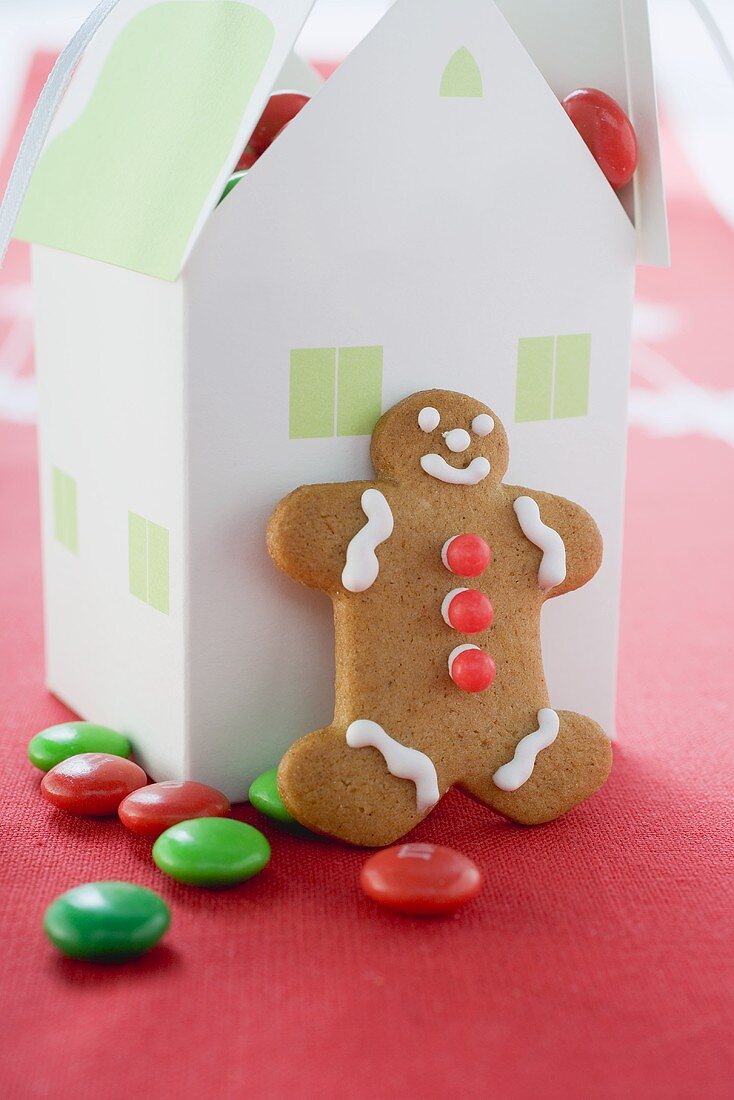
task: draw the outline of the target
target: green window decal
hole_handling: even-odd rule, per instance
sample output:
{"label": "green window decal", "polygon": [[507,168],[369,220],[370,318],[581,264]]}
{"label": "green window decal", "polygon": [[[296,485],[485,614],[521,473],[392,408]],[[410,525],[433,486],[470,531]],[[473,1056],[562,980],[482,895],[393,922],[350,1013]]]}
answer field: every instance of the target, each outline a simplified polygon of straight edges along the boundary
{"label": "green window decal", "polygon": [[517,423],[543,420],[586,416],[588,411],[591,351],[591,334],[574,334],[555,337],[521,338],[518,343],[515,418]]}
{"label": "green window decal", "polygon": [[169,533],[167,529],[130,511],[128,517],[129,591],[133,596],[165,614],[169,614]]}
{"label": "green window decal", "polygon": [[553,377],[554,337],[519,339],[518,352],[516,394],[516,421],[529,421],[549,419],[551,415]]}
{"label": "green window decal", "polygon": [[553,414],[554,418],[578,417],[587,415],[588,408],[591,344],[591,336],[587,334],[558,336],[556,343],[556,359]]}
{"label": "green window decal", "polygon": [[290,384],[290,438],[312,438],[333,436],[335,402],[336,348],[318,349],[299,349],[291,351]]}
{"label": "green window decal", "polygon": [[479,98],[483,96],[483,85],[481,73],[477,63],[470,51],[465,47],[461,47],[453,55],[446,66],[441,80],[440,91],[441,97]]}
{"label": "green window decal", "polygon": [[337,434],[341,436],[355,436],[370,435],[382,411],[382,383],[383,349],[379,347],[340,348],[339,361],[337,415]]}
{"label": "green window decal", "polygon": [[370,435],[382,411],[383,348],[379,345],[335,348],[295,349],[291,352],[290,371],[290,438],[296,439]]}
{"label": "green window decal", "polygon": [[74,554],[78,553],[77,485],[75,480],[54,466],[52,473],[53,480],[54,535],[57,541]]}

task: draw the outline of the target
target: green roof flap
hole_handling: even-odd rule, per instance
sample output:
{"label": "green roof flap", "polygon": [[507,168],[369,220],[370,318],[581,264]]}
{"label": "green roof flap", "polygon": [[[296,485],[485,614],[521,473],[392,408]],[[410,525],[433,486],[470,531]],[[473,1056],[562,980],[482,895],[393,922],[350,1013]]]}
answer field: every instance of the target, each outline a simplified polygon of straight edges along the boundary
{"label": "green roof flap", "polygon": [[260,0],[258,6],[238,0],[163,0],[131,15],[115,35],[116,27],[104,28],[87,53],[97,52],[96,65],[81,66],[75,80],[86,81],[88,87],[73,89],[82,109],[63,127],[63,104],[57,132],[49,138],[32,179],[16,227],[17,237],[169,280],[176,280],[193,244],[260,114],[275,81],[314,0]]}

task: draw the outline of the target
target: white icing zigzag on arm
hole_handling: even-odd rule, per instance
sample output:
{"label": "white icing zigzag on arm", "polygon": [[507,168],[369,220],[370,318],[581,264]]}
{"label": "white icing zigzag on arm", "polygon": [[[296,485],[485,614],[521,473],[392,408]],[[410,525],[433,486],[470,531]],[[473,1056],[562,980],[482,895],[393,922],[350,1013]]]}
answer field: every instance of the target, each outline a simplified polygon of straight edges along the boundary
{"label": "white icing zigzag on arm", "polygon": [[554,743],[559,731],[559,719],[557,713],[548,707],[538,711],[538,730],[522,738],[517,745],[512,760],[499,768],[493,775],[493,781],[497,787],[504,791],[511,792],[516,790],[526,783],[533,773],[535,762],[539,752]]}
{"label": "white icing zigzag on arm", "polygon": [[440,798],[436,769],[430,758],[420,751],[403,745],[396,741],[375,721],[360,719],[351,723],[346,732],[346,740],[348,745],[353,748],[374,747],[382,754],[389,772],[395,777],[411,780],[416,785],[416,803],[418,813],[423,813],[436,805]]}
{"label": "white icing zigzag on arm", "polygon": [[358,593],[367,590],[375,581],[379,573],[379,564],[375,551],[378,546],[391,536],[394,526],[394,519],[388,502],[382,493],[375,489],[366,489],[361,498],[361,506],[368,522],[352,539],[347,547],[346,562],[342,574],[342,584],[349,592]]}
{"label": "white icing zigzag on arm", "polygon": [[430,476],[436,479],[449,484],[472,486],[482,481],[490,473],[490,462],[484,457],[475,457],[465,468],[461,469],[449,465],[441,455],[434,453],[430,453],[421,457],[420,462],[422,469]]}
{"label": "white icing zigzag on arm", "polygon": [[543,554],[538,574],[539,584],[542,590],[546,591],[561,584],[566,576],[566,555],[565,546],[560,535],[541,520],[538,504],[532,497],[522,496],[515,500],[514,507],[521,529],[526,538],[541,550]]}

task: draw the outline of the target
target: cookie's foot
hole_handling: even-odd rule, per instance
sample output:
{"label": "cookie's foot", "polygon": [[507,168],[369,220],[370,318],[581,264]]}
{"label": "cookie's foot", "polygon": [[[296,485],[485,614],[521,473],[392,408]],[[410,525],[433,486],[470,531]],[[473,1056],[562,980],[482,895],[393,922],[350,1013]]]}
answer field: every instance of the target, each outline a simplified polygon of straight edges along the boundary
{"label": "cookie's foot", "polygon": [[347,727],[329,727],[310,734],[296,742],[283,757],[278,773],[278,787],[284,803],[292,815],[307,828],[357,845],[378,847],[391,844],[411,830],[436,803],[448,784],[440,787],[435,767],[427,755],[398,743],[375,722],[357,721]]}
{"label": "cookie's foot", "polygon": [[519,823],[538,824],[552,820],[579,804],[601,787],[610,772],[612,761],[611,744],[600,727],[592,720],[577,713],[544,709],[538,712],[538,720],[505,751],[503,758],[476,758],[473,770],[459,783],[463,788],[494,810]]}

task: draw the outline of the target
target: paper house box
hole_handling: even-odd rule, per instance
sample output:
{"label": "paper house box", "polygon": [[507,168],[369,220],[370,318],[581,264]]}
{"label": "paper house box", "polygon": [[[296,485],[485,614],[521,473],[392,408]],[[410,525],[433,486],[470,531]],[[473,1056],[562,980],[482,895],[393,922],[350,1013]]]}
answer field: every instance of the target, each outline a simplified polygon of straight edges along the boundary
{"label": "paper house box", "polygon": [[[295,738],[332,720],[333,634],[329,600],[288,582],[269,562],[263,535],[275,502],[300,483],[370,478],[369,436],[381,411],[412,392],[434,386],[464,391],[495,407],[510,432],[511,481],[569,496],[595,515],[606,543],[603,569],[591,584],[544,610],[544,648],[553,706],[585,712],[613,731],[632,297],[636,262],[666,263],[667,246],[646,4],[638,0],[400,0],[323,86],[291,53],[311,0],[122,0],[89,47],[61,106],[28,191],[16,234],[34,245],[48,687],[80,715],[127,732],[153,778],[195,777],[239,799]],[[628,192],[615,194],[558,101],[584,85],[602,88],[630,114],[640,142],[640,167]],[[224,201],[216,202],[273,89],[287,86],[316,94]]]}

